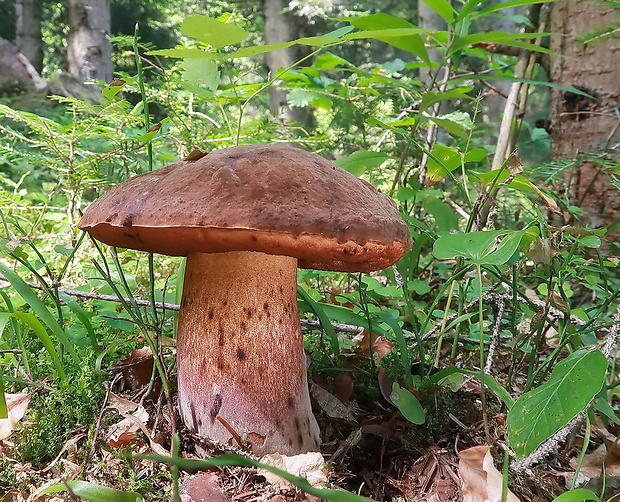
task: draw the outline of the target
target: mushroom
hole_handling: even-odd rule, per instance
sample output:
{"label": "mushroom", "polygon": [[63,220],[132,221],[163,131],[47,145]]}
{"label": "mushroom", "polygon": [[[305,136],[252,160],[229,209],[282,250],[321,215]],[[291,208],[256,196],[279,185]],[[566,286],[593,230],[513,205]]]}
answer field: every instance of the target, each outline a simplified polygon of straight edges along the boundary
{"label": "mushroom", "polygon": [[316,154],[285,145],[248,145],[227,148],[204,155],[195,155],[149,173],[132,177],[90,204],[78,226],[108,245],[176,256],[187,256],[182,300],[177,333],[178,401],[182,418],[189,429],[206,438],[225,443],[234,438],[248,444],[256,455],[275,452],[291,455],[319,449],[319,428],[313,415],[308,390],[305,358],[297,304],[297,267],[347,272],[380,270],[396,262],[410,248],[411,236],[393,200],[365,182]]}

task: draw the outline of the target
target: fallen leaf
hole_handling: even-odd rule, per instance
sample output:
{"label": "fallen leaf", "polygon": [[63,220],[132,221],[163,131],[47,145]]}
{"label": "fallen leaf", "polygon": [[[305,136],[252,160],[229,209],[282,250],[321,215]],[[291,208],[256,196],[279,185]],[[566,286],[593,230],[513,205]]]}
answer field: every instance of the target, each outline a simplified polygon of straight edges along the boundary
{"label": "fallen leaf", "polygon": [[[260,462],[283,470],[293,475],[305,478],[312,486],[317,488],[322,487],[328,482],[327,473],[323,456],[318,452],[308,452],[308,453],[291,456],[287,456],[276,453],[266,455],[261,458]],[[284,490],[289,490],[295,488],[292,484],[267,470],[259,468],[257,473],[262,476],[271,484],[275,487]]]}
{"label": "fallen leaf", "polygon": [[[464,450],[459,453],[459,475],[462,481],[462,490],[463,502],[500,502],[502,498],[503,477],[501,473],[495,468],[489,447],[485,445],[481,445]],[[519,502],[519,500],[512,492],[508,491],[506,501],[509,502]]]}
{"label": "fallen leaf", "polygon": [[130,444],[134,435],[140,430],[139,422],[146,424],[150,418],[149,414],[141,405],[120,397],[111,392],[108,403],[108,408],[115,409],[122,415],[132,415],[136,420],[129,418],[124,418],[119,422],[112,425],[108,430],[106,437],[108,444],[114,448]]}
{"label": "fallen leaf", "polygon": [[132,390],[136,390],[144,386],[148,385],[151,379],[153,372],[154,361],[152,352],[150,348],[146,347],[133,350],[128,358],[117,361],[109,370],[115,374],[122,374],[123,379],[129,386]]}
{"label": "fallen leaf", "polygon": [[[605,477],[615,477],[620,476],[620,458],[613,454],[614,453],[609,451],[605,442],[593,451],[585,455],[579,472],[577,481],[579,486],[584,483],[592,479],[599,477],[604,471]],[[577,467],[578,458],[574,458],[569,462],[573,468]],[[567,482],[569,478],[572,483],[572,472],[567,477]],[[603,464],[606,469],[603,471]]]}
{"label": "fallen leaf", "polygon": [[345,402],[349,401],[353,392],[354,388],[354,384],[353,379],[349,376],[345,374],[341,374],[334,377],[333,386],[333,391],[335,395],[340,401]]}
{"label": "fallen leaf", "polygon": [[393,345],[390,341],[381,336],[371,332],[365,329],[361,334],[357,335],[352,340],[357,343],[358,347],[357,352],[361,355],[369,358],[371,353],[371,349],[372,347],[372,352],[376,357],[378,363],[383,357],[391,352]]}
{"label": "fallen leaf", "polygon": [[22,419],[26,412],[32,395],[31,393],[22,393],[14,394],[6,393],[4,394],[6,402],[8,414],[8,418],[0,419],[0,440],[4,440],[10,436],[13,430],[14,425]]}
{"label": "fallen leaf", "polygon": [[356,422],[355,418],[349,408],[335,396],[315,383],[311,383],[310,392],[312,397],[320,408],[322,409],[329,418],[344,420],[351,422]]}

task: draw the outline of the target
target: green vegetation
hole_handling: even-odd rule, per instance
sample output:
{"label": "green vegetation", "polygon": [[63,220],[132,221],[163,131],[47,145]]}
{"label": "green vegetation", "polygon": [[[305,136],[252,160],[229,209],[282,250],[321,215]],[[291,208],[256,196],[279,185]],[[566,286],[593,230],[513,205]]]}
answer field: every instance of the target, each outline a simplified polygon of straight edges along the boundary
{"label": "green vegetation", "polygon": [[[350,378],[361,419],[373,417],[383,425],[396,415],[405,429],[398,440],[419,445],[454,442],[452,416],[468,426],[484,423],[483,441],[507,443],[520,462],[527,462],[536,449],[585,410],[606,424],[617,424],[618,383],[614,368],[620,289],[618,243],[606,239],[606,230],[581,224],[582,211],[558,187],[567,164],[537,162],[547,147],[548,136],[527,120],[523,127],[540,139],[528,146],[528,166],[514,153],[493,170],[494,137],[484,123],[483,80],[512,79],[513,57],[487,54],[479,44],[494,43],[546,53],[536,34],[476,33],[475,21],[495,14],[503,4],[485,8],[476,0],[455,7],[438,0],[431,6],[449,25],[448,31],[424,30],[400,18],[380,13],[331,20],[326,35],[290,41],[308,48],[305,61],[266,79],[261,55],[278,47],[251,44],[250,22],[235,11],[216,17],[188,16],[180,26],[183,42],[174,48],[141,49],[140,36],[116,40],[121,48],[135,51],[113,84],[104,86],[102,104],[91,104],[72,98],[57,98],[44,106],[19,107],[9,99],[0,104],[0,273],[0,398],[0,417],[4,417],[3,394],[36,390],[26,419],[13,436],[16,458],[42,466],[53,459],[69,439],[82,432],[84,451],[88,450],[110,378],[107,370],[134,349],[148,345],[155,356],[151,386],[162,383],[162,395],[151,400],[158,413],[173,416],[175,367],[169,339],[174,337],[175,311],[158,309],[154,302],[178,303],[180,259],[107,248],[88,239],[76,229],[81,208],[129,176],[161,167],[198,149],[208,151],[236,144],[289,141],[321,154],[393,196],[414,237],[413,249],[393,268],[369,275],[300,271],[299,304],[303,317],[320,321],[320,330],[306,331],[313,380],[333,391],[338,375]],[[315,126],[279,122],[268,115],[269,88],[284,88],[292,107],[310,107]],[[378,336],[364,347],[332,322],[361,327]],[[9,461],[0,457],[0,488],[12,487],[17,479]],[[383,60],[352,60],[376,44],[387,48]],[[353,429],[347,424],[327,429],[328,440],[344,440]],[[172,419],[161,426],[164,448],[173,449]],[[612,158],[598,157],[617,186],[618,164]],[[419,68],[432,67],[433,81],[428,89],[417,79]],[[441,50],[441,62],[432,64],[425,44],[430,43]],[[500,423],[491,436],[490,424],[498,412],[507,413],[506,429]],[[571,225],[551,225],[549,215],[571,216]],[[535,94],[545,85],[534,74],[525,79]],[[164,461],[185,469],[196,465],[177,456]],[[255,463],[227,457],[208,466]],[[97,299],[83,300],[62,288],[100,295]],[[73,480],[75,492],[91,493],[93,486]],[[124,487],[147,496],[148,483]],[[361,500],[331,493],[323,494],[329,500]],[[117,456],[134,451],[125,445],[117,448]],[[112,303],[100,296],[113,295],[120,300]],[[477,391],[463,389],[466,379]]]}

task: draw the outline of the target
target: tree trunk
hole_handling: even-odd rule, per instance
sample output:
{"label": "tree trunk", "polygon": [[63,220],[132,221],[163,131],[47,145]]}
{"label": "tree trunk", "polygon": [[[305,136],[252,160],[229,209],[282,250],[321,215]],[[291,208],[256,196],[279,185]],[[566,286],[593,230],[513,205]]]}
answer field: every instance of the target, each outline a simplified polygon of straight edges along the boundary
{"label": "tree trunk", "polygon": [[68,47],[67,52],[69,73],[83,80],[99,79],[109,83],[112,79],[111,45],[109,38],[111,27],[110,5],[108,0],[69,0],[69,24]]}
{"label": "tree trunk", "polygon": [[[265,36],[265,43],[270,44],[286,42],[300,37],[300,18],[284,10],[289,4],[284,0],[264,0]],[[290,107],[287,102],[287,94],[285,90],[279,89],[275,86],[270,86],[270,112],[273,117],[280,117],[286,122],[297,122],[307,127],[313,128],[314,119],[311,109],[307,107]],[[288,68],[303,57],[299,46],[293,46],[288,48],[266,53],[266,62],[271,79],[275,76],[280,68]]]}
{"label": "tree trunk", "polygon": [[35,69],[40,73],[42,69],[43,57],[41,31],[41,4],[40,0],[17,0],[15,6],[16,28],[16,45],[18,49],[30,62]]}
{"label": "tree trunk", "polygon": [[[572,0],[555,4],[551,16],[551,32],[559,34],[551,38],[551,49],[563,56],[552,59],[549,78],[554,82],[566,86],[573,86],[590,94],[594,99],[562,90],[553,90],[550,122],[553,145],[552,155],[556,158],[572,158],[584,156],[584,160],[566,176],[571,204],[581,207],[586,213],[581,222],[592,227],[608,227],[620,219],[620,193],[605,174],[603,156],[616,159],[620,158],[618,147],[620,136],[619,119],[616,111],[620,106],[620,37],[611,38],[588,44],[577,42],[577,38],[620,20],[620,10],[599,3],[582,0]],[[620,233],[616,228],[608,237],[618,237]]]}
{"label": "tree trunk", "polygon": [[[418,0],[418,24],[420,28],[429,30],[444,31],[447,29],[446,21],[437,14],[423,1]],[[437,75],[439,68],[437,66],[430,68],[421,66],[419,76],[420,80],[428,90],[435,86],[435,83],[440,81],[442,75]],[[427,46],[427,50],[432,63],[440,63],[442,59],[442,53],[434,46]]]}

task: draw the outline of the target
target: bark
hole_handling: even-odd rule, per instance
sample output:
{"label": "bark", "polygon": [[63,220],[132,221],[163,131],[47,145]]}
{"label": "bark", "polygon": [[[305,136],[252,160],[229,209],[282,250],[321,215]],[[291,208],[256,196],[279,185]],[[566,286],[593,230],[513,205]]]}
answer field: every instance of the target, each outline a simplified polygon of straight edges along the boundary
{"label": "bark", "polygon": [[99,79],[109,83],[112,79],[111,45],[109,38],[111,27],[110,5],[108,0],[69,0],[69,29],[67,55],[69,73],[83,80]]}
{"label": "bark", "polygon": [[[284,0],[264,0],[265,34],[265,43],[270,44],[290,41],[300,37],[300,18],[284,10],[289,3]],[[307,107],[290,107],[287,102],[287,92],[274,86],[270,86],[270,112],[273,117],[281,117],[287,122],[298,122],[307,127],[312,128],[314,121],[311,109]],[[304,57],[298,45],[288,48],[266,53],[266,62],[270,77],[276,76],[279,68],[288,68]]]}
{"label": "bark", "polygon": [[18,49],[30,62],[35,69],[39,72],[42,70],[43,56],[41,32],[41,5],[40,0],[17,0],[15,5],[16,27],[16,45]]}
{"label": "bark", "polygon": [[[551,32],[559,34],[551,38],[551,49],[563,56],[552,59],[549,78],[554,82],[566,86],[573,86],[590,94],[594,99],[561,90],[553,90],[550,122],[553,145],[552,155],[556,158],[572,158],[582,156],[590,156],[567,175],[568,193],[572,204],[581,207],[588,214],[581,219],[585,224],[595,227],[606,227],[620,219],[620,198],[618,189],[613,186],[594,155],[604,155],[616,159],[620,158],[618,147],[620,136],[619,120],[616,111],[620,106],[620,38],[616,37],[585,45],[576,41],[577,37],[586,34],[620,20],[620,10],[597,3],[583,0],[573,0],[554,4],[551,17]],[[616,237],[620,234],[616,229],[610,237]]]}

